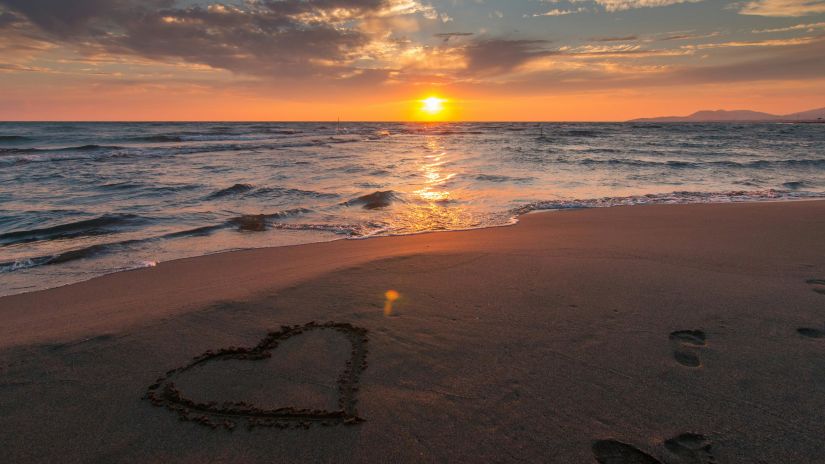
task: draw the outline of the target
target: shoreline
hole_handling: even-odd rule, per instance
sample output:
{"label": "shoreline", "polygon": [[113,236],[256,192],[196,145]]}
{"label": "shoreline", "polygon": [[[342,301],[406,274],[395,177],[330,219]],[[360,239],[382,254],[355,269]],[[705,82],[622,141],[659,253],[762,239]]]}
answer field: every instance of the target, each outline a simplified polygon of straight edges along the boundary
{"label": "shoreline", "polygon": [[[769,189],[760,191],[700,192],[684,192],[678,191],[663,193],[634,195],[621,197],[608,197],[588,199],[556,200],[548,200],[536,201],[510,211],[512,215],[507,223],[446,230],[430,230],[406,233],[384,234],[379,231],[361,236],[342,237],[303,243],[245,248],[233,248],[199,255],[176,258],[165,261],[155,260],[144,262],[139,266],[114,270],[110,272],[104,272],[86,279],[54,286],[4,295],[0,295],[0,299],[13,296],[35,293],[78,284],[110,275],[141,270],[155,267],[161,263],[170,263],[181,260],[199,258],[207,256],[255,250],[301,246],[351,240],[365,240],[377,238],[414,236],[418,235],[451,232],[462,232],[516,226],[524,216],[540,213],[554,213],[568,211],[612,208],[619,207],[662,206],[676,206],[702,204],[726,204],[825,201],[825,193],[803,192],[801,197],[794,191]],[[667,199],[678,194],[688,194],[682,201],[668,201]],[[740,193],[757,196],[742,198],[732,196]],[[698,200],[702,198],[721,197],[725,200],[714,199],[707,201]],[[625,203],[650,198],[651,202]],[[558,207],[545,207],[545,205],[564,204]],[[787,196],[771,197],[776,194]]]}
{"label": "shoreline", "polygon": [[[825,200],[586,209],[526,215],[513,227],[329,242],[233,252],[172,261],[153,268],[114,274],[63,287],[0,299],[0,445],[12,462],[261,462],[407,462],[594,462],[594,454],[633,449],[660,462],[820,462],[821,424],[825,417],[825,372],[823,311],[825,294]],[[200,404],[197,414],[165,409],[189,400]],[[245,405],[229,411],[209,405],[243,400]],[[282,411],[271,427],[266,427],[266,411]],[[348,359],[356,359],[361,369],[340,371]],[[159,389],[159,383],[174,382],[175,390]]]}
{"label": "shoreline", "polygon": [[[817,198],[799,198],[797,199],[767,199],[751,201],[712,202],[708,203],[648,204],[620,205],[575,208],[549,209],[534,209],[515,216],[511,224],[456,230],[430,231],[396,235],[383,235],[353,238],[343,238],[324,241],[290,245],[230,250],[204,255],[180,258],[164,262],[158,262],[153,266],[122,270],[93,277],[89,279],[60,286],[9,295],[0,296],[0,318],[8,319],[8,311],[21,300],[29,304],[40,299],[41,294],[46,299],[52,299],[52,294],[63,292],[73,294],[75,286],[82,292],[113,282],[119,285],[128,287],[128,276],[145,276],[160,269],[174,274],[178,268],[183,269],[196,268],[199,261],[235,262],[235,258],[244,259],[249,255],[279,254],[282,249],[284,255],[299,254],[315,255],[313,248],[334,247],[338,244],[355,243],[367,243],[377,240],[403,240],[407,238],[473,233],[518,227],[525,219],[564,213],[589,212],[598,214],[599,211],[634,209],[641,207],[664,208],[702,207],[748,205],[805,203],[809,202],[825,204],[825,199]],[[387,251],[387,247],[375,246],[383,251],[377,256],[370,256],[367,260],[384,259],[401,255],[405,252],[415,253],[415,245],[411,248],[402,248],[403,252]],[[341,265],[320,265],[326,272],[352,265],[360,264],[360,257],[347,256]],[[7,346],[12,346],[13,337],[0,328],[0,349]],[[425,240],[427,249],[438,240]],[[310,276],[298,273],[297,281]],[[193,304],[182,304],[183,307],[194,308]]]}

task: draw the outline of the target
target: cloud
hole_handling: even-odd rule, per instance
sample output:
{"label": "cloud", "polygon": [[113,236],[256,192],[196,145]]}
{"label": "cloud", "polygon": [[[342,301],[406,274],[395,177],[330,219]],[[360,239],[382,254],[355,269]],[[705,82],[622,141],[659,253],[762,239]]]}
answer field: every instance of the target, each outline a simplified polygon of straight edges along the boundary
{"label": "cloud", "polygon": [[599,42],[614,42],[633,41],[638,40],[639,37],[636,35],[631,35],[629,36],[607,37],[594,37],[589,39],[590,41]]}
{"label": "cloud", "polygon": [[825,1],[821,0],[754,0],[744,4],[739,11],[739,14],[775,17],[795,17],[825,13]]}
{"label": "cloud", "polygon": [[[571,50],[563,54],[534,62],[526,68],[534,68],[536,72],[522,73],[506,80],[482,81],[475,84],[476,91],[487,91],[499,95],[511,95],[530,96],[552,93],[602,92],[614,89],[629,90],[642,89],[646,92],[659,88],[708,85],[734,85],[741,83],[774,82],[820,82],[825,74],[825,60],[818,59],[825,50],[825,38],[817,42],[782,47],[779,53],[765,55],[764,49],[752,48],[739,49],[728,59],[713,64],[677,63],[666,65],[661,63],[649,65],[632,61],[615,62],[613,58],[603,61],[581,61],[579,57],[588,52]],[[535,66],[546,62],[548,66]]]}
{"label": "cloud", "polygon": [[686,45],[681,48],[686,49],[695,49],[699,50],[723,48],[754,47],[783,47],[795,45],[801,45],[813,43],[822,43],[822,37],[812,36],[804,36],[785,39],[760,40],[750,41],[735,41],[715,43],[711,43],[692,45]]}
{"label": "cloud", "polygon": [[[48,0],[1,0],[0,4],[23,15],[36,26],[49,33],[61,37],[92,32],[89,28],[93,20],[109,21],[117,23],[125,19],[132,13],[137,13],[154,8],[164,8],[172,5],[172,0],[148,0],[139,3],[128,0],[76,0],[70,1]],[[94,31],[99,33],[103,31]]]}
{"label": "cloud", "polygon": [[618,44],[594,45],[589,44],[576,47],[561,47],[560,52],[561,57],[582,58],[631,58],[633,59],[655,57],[667,57],[691,55],[695,51],[687,49],[651,49],[643,48],[640,44]]}
{"label": "cloud", "polygon": [[671,5],[685,3],[697,3],[704,0],[595,0],[596,3],[604,7],[605,11],[612,12],[623,11],[632,9],[656,7],[670,6]]}
{"label": "cloud", "polygon": [[559,53],[545,48],[549,42],[544,40],[483,39],[474,42],[465,48],[465,56],[467,60],[467,69],[473,73],[486,74],[498,74],[511,71],[528,62],[535,59]]}
{"label": "cloud", "polygon": [[825,41],[821,38],[816,40],[788,46],[782,48],[782,53],[766,56],[762,56],[758,50],[753,51],[753,58],[745,55],[745,59],[736,63],[694,67],[682,70],[676,79],[688,81],[713,82],[759,81],[772,80],[803,79],[821,79],[825,72],[825,60],[820,59],[825,51]]}
{"label": "cloud", "polygon": [[466,32],[448,32],[446,33],[440,33],[434,34],[434,37],[442,39],[444,43],[448,43],[451,39],[458,38],[469,37],[474,35],[474,33]]}
{"label": "cloud", "polygon": [[574,10],[562,10],[557,8],[548,11],[544,13],[534,14],[533,17],[548,16],[562,16],[566,15],[579,13],[588,11],[586,8],[580,7]]}
{"label": "cloud", "polygon": [[12,64],[0,63],[0,73],[11,72],[29,72],[46,73],[50,72],[48,69],[40,67],[35,67],[16,64]]}
{"label": "cloud", "polygon": [[721,34],[718,32],[712,32],[710,33],[701,34],[691,33],[670,33],[663,37],[658,38],[658,40],[667,41],[695,40],[709,38],[718,36]]}
{"label": "cloud", "polygon": [[[244,93],[298,96],[315,99],[330,99],[344,88],[376,93],[377,85],[396,93],[429,86],[507,85],[539,93],[559,83],[571,88],[592,89],[624,85],[632,87],[670,85],[668,81],[716,82],[786,78],[815,78],[822,69],[823,43],[820,37],[782,37],[778,40],[741,40],[707,44],[705,39],[721,34],[686,29],[651,35],[599,35],[591,30],[566,42],[552,43],[537,36],[492,36],[485,32],[451,32],[428,0],[252,0],[210,4],[161,0],[0,0],[0,70],[6,78],[26,79],[28,72],[52,72],[82,80],[87,75],[89,85],[119,85],[134,81],[205,88],[207,81],[216,88],[238,88],[242,81]],[[587,0],[587,7],[614,11],[685,3],[677,0]],[[803,24],[759,32],[799,31],[822,28],[820,23]],[[570,9],[585,2],[574,1]]]}
{"label": "cloud", "polygon": [[13,25],[20,23],[22,19],[17,15],[13,13],[5,11],[0,10],[0,29],[6,28]]}
{"label": "cloud", "polygon": [[[582,7],[566,9],[554,8],[546,12],[532,14],[532,17],[552,16],[562,16],[579,13],[590,12],[598,12],[602,10],[609,12],[617,12],[635,9],[644,8],[661,7],[685,3],[696,3],[704,1],[702,0],[565,0],[569,3],[574,4],[580,4],[585,3],[592,6],[590,8],[586,7]],[[562,0],[541,0],[547,3],[560,3]],[[526,14],[525,17],[530,17]]]}
{"label": "cloud", "polygon": [[256,0],[234,5],[216,3],[206,6],[199,5],[179,7],[171,0],[0,0],[0,5],[23,18],[43,37],[56,43],[74,47],[90,54],[103,53],[140,56],[160,61],[180,61],[269,78],[311,76],[330,78],[353,78],[385,72],[379,69],[363,69],[352,64],[372,41],[384,38],[391,33],[394,19],[416,15],[426,20],[439,20],[440,16],[434,8],[417,0]]}
{"label": "cloud", "polygon": [[751,31],[754,33],[774,33],[794,31],[798,31],[813,32],[819,29],[825,29],[825,22],[819,22],[816,23],[799,24],[787,27],[755,30]]}

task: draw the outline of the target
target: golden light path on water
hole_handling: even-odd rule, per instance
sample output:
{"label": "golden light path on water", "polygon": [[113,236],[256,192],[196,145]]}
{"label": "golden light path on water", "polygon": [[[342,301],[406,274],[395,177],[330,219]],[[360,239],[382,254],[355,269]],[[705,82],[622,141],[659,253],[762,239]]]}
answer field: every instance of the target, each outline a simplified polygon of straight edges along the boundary
{"label": "golden light path on water", "polygon": [[477,223],[472,214],[463,206],[449,189],[448,184],[458,173],[449,171],[450,158],[442,143],[441,136],[434,135],[425,137],[425,149],[421,157],[419,169],[421,177],[418,189],[412,191],[414,198],[394,220],[399,222],[394,225],[407,232],[415,232],[475,227]]}
{"label": "golden light path on water", "polygon": [[447,155],[439,141],[438,136],[429,136],[426,141],[426,147],[430,153],[424,156],[425,161],[421,168],[423,174],[426,182],[425,187],[414,192],[424,200],[432,202],[443,202],[449,200],[450,192],[445,190],[437,190],[435,189],[442,186],[456,175],[455,173],[447,173],[443,171],[444,166],[447,162]]}

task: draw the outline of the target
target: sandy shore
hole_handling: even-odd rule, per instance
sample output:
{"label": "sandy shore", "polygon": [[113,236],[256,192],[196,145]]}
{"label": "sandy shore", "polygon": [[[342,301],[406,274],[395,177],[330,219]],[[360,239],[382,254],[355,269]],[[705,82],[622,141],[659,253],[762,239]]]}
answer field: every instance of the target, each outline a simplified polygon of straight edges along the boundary
{"label": "sandy shore", "polygon": [[[630,207],[527,215],[513,227],[244,251],[164,263],[154,268],[116,274],[65,287],[0,299],[0,447],[4,462],[322,462],[823,463],[825,453],[825,201],[806,202]],[[392,288],[401,296],[389,306],[384,294]]]}

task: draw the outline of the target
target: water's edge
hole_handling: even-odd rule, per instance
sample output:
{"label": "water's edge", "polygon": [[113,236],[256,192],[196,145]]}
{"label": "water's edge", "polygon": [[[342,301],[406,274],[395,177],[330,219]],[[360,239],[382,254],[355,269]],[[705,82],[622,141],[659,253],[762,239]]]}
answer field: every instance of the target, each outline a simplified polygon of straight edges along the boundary
{"label": "water's edge", "polygon": [[[605,199],[577,200],[581,202],[591,202],[595,205],[587,206],[583,204],[542,208],[536,207],[520,211],[507,223],[460,229],[423,231],[406,233],[344,237],[287,245],[239,248],[173,259],[163,263],[170,263],[189,260],[195,260],[208,256],[251,251],[315,245],[322,243],[326,243],[349,240],[362,240],[430,234],[453,233],[515,226],[519,224],[521,216],[536,214],[546,214],[559,212],[592,209],[604,209],[618,207],[673,206],[680,206],[702,204],[708,205],[717,204],[774,203],[810,201],[825,201],[825,194],[813,194],[795,197],[753,198],[729,199],[723,200],[719,193],[705,194],[719,197],[719,201],[687,201],[683,202],[663,201],[652,201],[632,203],[608,203]],[[142,266],[106,272],[92,277],[50,287],[0,295],[0,300],[19,295],[46,292],[58,288],[67,287],[95,280],[110,275],[139,271],[159,265],[161,261],[155,261]],[[624,197],[625,198],[649,198],[653,195]],[[552,202],[540,202],[549,204]]]}

